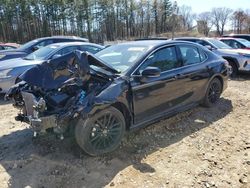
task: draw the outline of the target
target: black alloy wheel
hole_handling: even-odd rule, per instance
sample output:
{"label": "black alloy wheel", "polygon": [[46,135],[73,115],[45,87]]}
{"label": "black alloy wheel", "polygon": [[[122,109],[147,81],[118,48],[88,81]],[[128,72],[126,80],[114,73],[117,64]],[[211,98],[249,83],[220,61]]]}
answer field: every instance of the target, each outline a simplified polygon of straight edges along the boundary
{"label": "black alloy wheel", "polygon": [[210,83],[208,87],[204,101],[204,105],[208,107],[210,107],[218,102],[219,99],[221,95],[222,91],[222,85],[221,81],[217,78],[214,78]]}
{"label": "black alloy wheel", "polygon": [[112,151],[116,149],[119,145],[121,141],[125,131],[125,120],[122,113],[114,107],[110,107],[106,109],[99,112],[92,117],[85,120],[80,120],[76,126],[75,134],[76,140],[79,145],[84,151],[90,155],[94,156],[104,154]]}

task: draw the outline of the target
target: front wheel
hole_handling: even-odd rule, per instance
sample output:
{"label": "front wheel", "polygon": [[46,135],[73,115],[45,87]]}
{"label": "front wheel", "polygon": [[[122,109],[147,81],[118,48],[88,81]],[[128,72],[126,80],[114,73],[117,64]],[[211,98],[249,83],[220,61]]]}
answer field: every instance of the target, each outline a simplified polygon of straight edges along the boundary
{"label": "front wheel", "polygon": [[125,132],[125,120],[123,114],[117,109],[113,107],[108,108],[103,110],[97,113],[91,117],[84,120],[80,119],[77,124],[75,130],[75,135],[76,141],[81,148],[89,155],[95,156],[107,153],[112,151],[116,149],[120,144]]}
{"label": "front wheel", "polygon": [[205,105],[203,106],[209,107],[213,106],[219,99],[222,92],[222,85],[221,81],[217,78],[214,78],[210,83],[207,89],[203,104]]}

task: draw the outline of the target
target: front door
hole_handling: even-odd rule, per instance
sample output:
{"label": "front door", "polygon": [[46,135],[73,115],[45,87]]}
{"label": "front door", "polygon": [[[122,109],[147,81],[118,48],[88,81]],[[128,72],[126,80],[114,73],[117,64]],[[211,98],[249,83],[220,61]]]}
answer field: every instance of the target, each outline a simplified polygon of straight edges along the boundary
{"label": "front door", "polygon": [[[131,82],[131,86],[133,94],[133,102],[135,122],[133,123],[138,124],[156,118],[182,104],[188,98],[190,94],[186,92],[185,86],[183,84],[185,83],[185,79],[178,79],[178,75],[181,75],[181,60],[182,59],[178,58],[177,51],[175,46],[169,46],[160,49],[151,54],[145,61],[138,69],[135,73],[134,77],[132,76]],[[158,67],[161,71],[161,75],[158,77],[145,79],[147,80],[142,82],[139,76],[144,69],[149,66],[152,67]]]}

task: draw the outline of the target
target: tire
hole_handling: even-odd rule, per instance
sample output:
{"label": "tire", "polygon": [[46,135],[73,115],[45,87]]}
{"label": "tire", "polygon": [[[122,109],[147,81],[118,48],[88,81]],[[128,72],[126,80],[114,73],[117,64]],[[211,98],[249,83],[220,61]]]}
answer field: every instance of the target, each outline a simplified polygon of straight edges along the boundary
{"label": "tire", "polygon": [[208,88],[207,89],[203,104],[206,107],[211,107],[218,102],[219,99],[222,92],[222,85],[221,81],[217,78],[214,78],[209,84]]}
{"label": "tire", "polygon": [[124,117],[122,113],[117,109],[113,107],[109,107],[97,113],[91,117],[86,119],[87,120],[79,119],[75,129],[75,135],[76,141],[81,148],[88,154],[92,156],[96,156],[111,152],[115,150],[119,146],[124,135],[126,126]]}
{"label": "tire", "polygon": [[235,78],[236,77],[238,73],[238,69],[236,64],[234,62],[230,61],[229,60],[229,64],[232,68],[232,72],[230,76],[231,78]]}

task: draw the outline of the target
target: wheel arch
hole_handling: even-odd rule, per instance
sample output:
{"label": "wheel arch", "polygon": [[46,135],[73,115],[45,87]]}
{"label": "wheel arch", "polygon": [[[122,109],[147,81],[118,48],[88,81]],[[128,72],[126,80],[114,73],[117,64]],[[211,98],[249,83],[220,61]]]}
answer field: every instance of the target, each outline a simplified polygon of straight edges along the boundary
{"label": "wheel arch", "polygon": [[222,57],[229,62],[231,62],[235,64],[237,68],[239,68],[239,64],[238,60],[232,57],[224,56]]}
{"label": "wheel arch", "polygon": [[209,86],[209,85],[213,79],[217,78],[217,80],[218,78],[222,85],[222,88],[224,88],[224,85],[223,76],[219,74],[216,74],[212,76],[209,80],[206,85],[205,94],[207,90]]}
{"label": "wheel arch", "polygon": [[117,109],[123,114],[126,124],[126,129],[128,130],[131,125],[132,119],[131,112],[130,114],[129,110],[126,105],[121,102],[116,102],[112,104],[111,105],[111,106]]}

